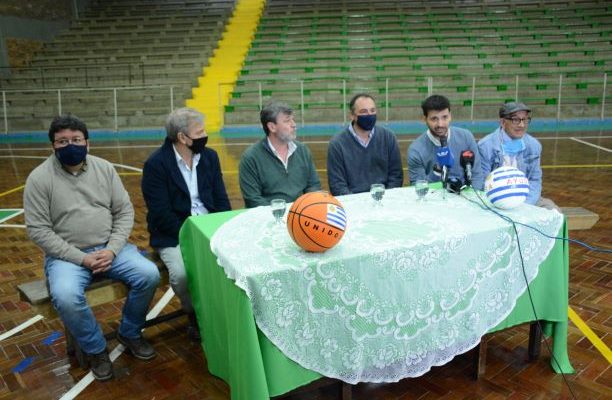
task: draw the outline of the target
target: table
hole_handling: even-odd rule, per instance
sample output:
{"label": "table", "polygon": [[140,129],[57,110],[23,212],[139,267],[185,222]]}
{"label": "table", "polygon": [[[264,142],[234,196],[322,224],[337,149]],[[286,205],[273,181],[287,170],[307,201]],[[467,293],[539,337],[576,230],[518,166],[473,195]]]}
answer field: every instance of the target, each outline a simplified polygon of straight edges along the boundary
{"label": "table", "polygon": [[[247,279],[231,266],[231,255],[221,257],[225,270],[217,265],[217,257],[211,251],[211,240],[218,229],[231,227],[231,221],[239,221],[250,216],[261,218],[257,213],[270,213],[265,207],[258,210],[242,210],[189,218],[181,230],[180,239],[191,291],[203,338],[203,345],[210,372],[222,378],[230,385],[233,399],[258,399],[281,394],[320,378],[321,374],[313,371],[318,370],[328,376],[335,376],[317,367],[305,368],[290,359],[296,357],[265,323],[261,318],[261,296],[257,297],[256,290],[249,288],[249,282],[256,281],[257,273]],[[553,351],[562,371],[568,373],[573,372],[567,354],[566,338],[567,334],[568,252],[566,242],[558,241],[542,257],[532,274],[530,286],[539,318],[545,320],[544,332],[554,338]],[[410,217],[422,220],[423,224],[443,221],[446,228],[444,236],[451,237],[450,243],[456,243],[455,251],[466,247],[464,242],[457,239],[464,236],[458,229],[462,224],[453,224],[447,217],[465,209],[464,199],[450,197],[444,202],[428,201],[424,204],[413,204],[414,193],[410,187],[388,191],[383,202],[389,202],[384,207],[401,206],[430,216]],[[351,245],[351,228],[356,235],[363,229],[371,229],[372,224],[382,224],[384,215],[361,216],[355,214],[355,206],[368,200],[365,194],[339,198],[345,203],[349,219],[347,233],[336,251],[337,259],[359,258],[371,250],[358,255]],[[520,294],[515,303],[511,297],[506,301],[494,301],[491,305],[509,308],[499,312],[498,320],[485,330],[491,332],[534,320],[527,293]],[[263,223],[249,228],[250,235],[241,238],[245,250],[262,236],[263,231],[277,229],[270,225]],[[478,343],[479,337],[470,339],[443,357],[433,360],[432,365],[438,365],[447,361],[457,354],[468,350]],[[398,236],[397,229],[386,229],[399,237],[404,244],[424,237],[435,238],[434,234],[415,235],[422,227],[412,230],[404,228]],[[508,223],[498,220],[484,225],[499,224],[506,233],[511,229]],[[445,330],[432,336],[437,340],[452,337]],[[530,247],[526,239],[524,251],[533,255],[540,249]],[[532,220],[538,220],[541,210],[533,208],[524,214],[536,215]],[[419,376],[423,371],[399,371],[406,376]],[[557,229],[559,234],[567,236],[566,227],[562,222]],[[475,233],[472,222],[466,228],[471,238]],[[229,278],[227,274],[248,291],[251,298]],[[385,357],[375,363],[381,369],[385,369]],[[255,258],[254,266],[266,264],[265,259]],[[268,335],[263,334],[255,323],[254,310],[259,324]],[[391,382],[403,377],[391,375],[394,379],[380,379]],[[485,240],[487,233],[486,228],[479,241]],[[351,377],[340,376],[343,380],[351,382]],[[443,282],[438,270],[436,281]],[[376,254],[389,256],[388,250]],[[439,211],[433,218],[432,208]],[[348,248],[350,256],[341,253]],[[513,217],[522,218],[517,211]],[[435,262],[428,268],[437,268]],[[308,360],[299,360],[303,366]],[[233,252],[241,255],[240,248]],[[560,372],[558,367],[553,364],[555,371]],[[273,344],[274,340],[284,351]],[[422,326],[414,331],[423,331]]]}

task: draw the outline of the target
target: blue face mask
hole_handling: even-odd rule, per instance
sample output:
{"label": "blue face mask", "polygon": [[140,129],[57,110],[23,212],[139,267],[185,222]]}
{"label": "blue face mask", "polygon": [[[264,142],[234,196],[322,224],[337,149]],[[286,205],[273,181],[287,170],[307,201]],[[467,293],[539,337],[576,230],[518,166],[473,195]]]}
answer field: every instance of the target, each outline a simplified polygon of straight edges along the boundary
{"label": "blue face mask", "polygon": [[367,131],[371,131],[374,127],[376,123],[376,114],[372,114],[368,115],[358,115],[357,118],[356,124],[363,129]]}
{"label": "blue face mask", "polygon": [[525,146],[524,142],[522,138],[518,139],[514,139],[507,141],[503,141],[502,146],[504,154],[511,155],[515,155],[524,150]]}
{"label": "blue face mask", "polygon": [[86,156],[87,152],[87,146],[82,145],[68,144],[67,146],[56,149],[55,152],[56,156],[61,163],[68,166],[74,166],[78,165],[83,162]]}

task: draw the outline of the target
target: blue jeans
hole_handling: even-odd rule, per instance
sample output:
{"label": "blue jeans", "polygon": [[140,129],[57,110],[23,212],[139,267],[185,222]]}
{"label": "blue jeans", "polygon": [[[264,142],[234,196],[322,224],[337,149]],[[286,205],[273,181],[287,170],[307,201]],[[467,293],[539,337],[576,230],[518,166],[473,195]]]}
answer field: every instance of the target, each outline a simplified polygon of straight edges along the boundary
{"label": "blue jeans", "polygon": [[[95,275],[88,268],[62,260],[50,257],[45,257],[45,272],[49,286],[50,295],[54,306],[67,328],[73,335],[84,352],[90,354],[96,354],[106,350],[106,340],[85,297],[85,290],[91,283],[93,279],[98,277],[119,280],[128,286],[129,292],[123,308],[122,320],[118,331],[124,338],[139,338],[149,306],[160,280],[159,272],[157,266],[139,253],[136,246],[127,243],[113,261],[111,267],[108,271]],[[102,249],[105,246],[98,246],[83,251],[88,253]]]}

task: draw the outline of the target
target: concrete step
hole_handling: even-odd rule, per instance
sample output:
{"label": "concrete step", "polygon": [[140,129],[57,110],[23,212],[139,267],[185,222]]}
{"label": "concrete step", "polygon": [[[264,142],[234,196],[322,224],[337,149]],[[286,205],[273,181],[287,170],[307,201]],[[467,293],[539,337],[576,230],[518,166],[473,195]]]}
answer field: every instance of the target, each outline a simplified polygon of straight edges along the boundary
{"label": "concrete step", "polygon": [[599,215],[591,211],[581,207],[561,207],[561,212],[565,215],[567,222],[568,230],[583,230],[590,229],[599,219]]}

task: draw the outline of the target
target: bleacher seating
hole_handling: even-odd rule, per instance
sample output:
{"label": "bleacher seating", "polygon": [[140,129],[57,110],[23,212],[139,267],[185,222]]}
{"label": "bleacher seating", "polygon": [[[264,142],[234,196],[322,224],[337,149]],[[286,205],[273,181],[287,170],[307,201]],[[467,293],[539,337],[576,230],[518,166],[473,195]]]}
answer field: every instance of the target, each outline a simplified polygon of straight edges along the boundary
{"label": "bleacher seating", "polygon": [[[518,97],[536,107],[538,117],[556,117],[559,110],[564,118],[599,117],[604,85],[604,73],[609,72],[612,59],[612,7],[606,1],[474,2],[379,1],[375,2],[311,1],[269,0],[254,41],[229,105],[225,109],[225,124],[254,124],[259,105],[273,98],[287,101],[298,110],[304,109],[304,122],[342,122],[347,97],[358,91],[367,91],[377,96],[379,107],[390,120],[419,119],[419,103],[429,94],[429,77],[435,92],[446,94],[452,100],[454,116],[463,119],[492,119],[500,103]],[[559,75],[562,79],[562,97],[559,105]]]}
{"label": "bleacher seating", "polygon": [[[71,24],[70,28],[45,45],[43,50],[36,56],[29,67],[14,71],[10,78],[0,80],[0,90],[6,91],[9,131],[37,130],[46,129],[50,120],[58,111],[58,95],[61,99],[61,111],[74,113],[84,118],[91,128],[114,128],[116,119],[118,128],[160,127],[170,109],[170,86],[173,86],[173,101],[175,106],[182,106],[221,36],[226,21],[233,9],[236,0],[100,0],[94,2],[86,13]],[[115,119],[115,98],[113,89],[117,87],[117,114]],[[59,94],[56,89],[70,89]]]}

